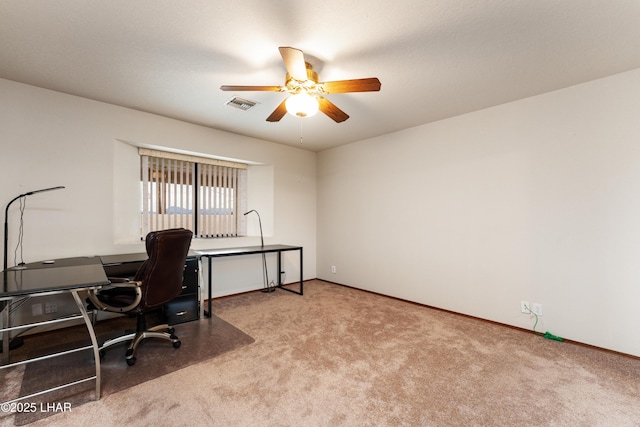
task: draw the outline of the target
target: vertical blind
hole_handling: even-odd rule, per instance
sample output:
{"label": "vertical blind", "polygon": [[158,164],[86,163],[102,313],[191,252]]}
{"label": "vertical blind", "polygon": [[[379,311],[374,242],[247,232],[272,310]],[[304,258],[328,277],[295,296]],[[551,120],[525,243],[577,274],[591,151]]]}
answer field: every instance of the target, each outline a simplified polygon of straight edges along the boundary
{"label": "vertical blind", "polygon": [[191,229],[196,237],[233,237],[246,234],[246,223],[242,214],[246,209],[246,165],[205,158],[160,152],[154,150],[140,149],[141,165],[142,206],[141,213],[141,238],[151,231],[180,227]]}

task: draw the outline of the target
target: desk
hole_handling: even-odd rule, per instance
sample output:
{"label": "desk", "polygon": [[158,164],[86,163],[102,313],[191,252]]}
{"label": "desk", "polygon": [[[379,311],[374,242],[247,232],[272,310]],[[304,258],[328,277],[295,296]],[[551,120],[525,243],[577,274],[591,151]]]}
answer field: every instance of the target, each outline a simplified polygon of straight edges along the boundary
{"label": "desk", "polygon": [[[278,259],[277,268],[278,282],[277,287],[281,289],[301,295],[303,295],[303,247],[299,246],[279,245],[267,245],[261,246],[244,247],[203,250],[194,251],[201,256],[208,258],[208,310],[203,311],[207,317],[211,317],[212,313],[212,258],[238,256],[255,254],[278,253]],[[281,253],[287,251],[295,251],[299,251],[300,266],[299,291],[297,291],[283,287],[281,281]]]}
{"label": "desk", "polygon": [[[3,327],[0,331],[3,336],[3,364],[0,369],[12,367],[32,362],[45,360],[75,352],[93,349],[95,364],[95,375],[30,395],[20,397],[8,403],[26,399],[52,391],[75,385],[83,382],[95,380],[96,384],[96,400],[100,399],[100,365],[99,348],[93,327],[83,302],[79,297],[78,292],[92,289],[96,289],[109,283],[99,258],[95,257],[61,259],[54,262],[42,262],[27,264],[21,269],[10,269],[2,272],[0,299],[3,310]],[[9,363],[9,344],[11,331],[25,329],[37,326],[65,322],[77,319],[83,319],[91,339],[91,345],[42,356],[14,363]],[[10,312],[12,303],[21,303],[33,297],[38,297],[65,293],[71,294],[77,305],[79,314],[56,319],[15,326],[10,325]]]}

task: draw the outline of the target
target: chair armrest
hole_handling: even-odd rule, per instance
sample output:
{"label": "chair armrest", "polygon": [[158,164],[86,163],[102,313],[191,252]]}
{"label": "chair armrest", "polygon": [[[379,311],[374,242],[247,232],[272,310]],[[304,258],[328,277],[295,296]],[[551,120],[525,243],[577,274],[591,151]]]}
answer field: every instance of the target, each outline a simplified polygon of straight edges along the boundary
{"label": "chair armrest", "polygon": [[[116,313],[128,312],[136,308],[140,304],[142,297],[142,293],[141,288],[142,282],[136,281],[126,281],[121,283],[113,282],[109,285],[100,289],[88,290],[88,297],[91,303],[98,309],[103,311],[118,312]],[[112,290],[120,289],[135,289],[135,296],[133,300],[129,305],[123,306],[116,306],[110,305],[103,301],[99,297],[100,291],[105,289]]]}
{"label": "chair armrest", "polygon": [[132,281],[128,278],[118,277],[108,277],[108,280],[112,283],[128,283]]}

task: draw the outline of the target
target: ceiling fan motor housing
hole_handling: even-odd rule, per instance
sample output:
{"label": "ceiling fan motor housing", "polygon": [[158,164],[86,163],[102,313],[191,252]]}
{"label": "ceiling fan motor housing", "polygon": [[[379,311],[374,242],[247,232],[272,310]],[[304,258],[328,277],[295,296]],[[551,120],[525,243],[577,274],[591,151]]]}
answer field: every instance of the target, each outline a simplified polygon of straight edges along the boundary
{"label": "ceiling fan motor housing", "polygon": [[303,81],[299,81],[292,78],[290,74],[286,72],[285,83],[286,87],[290,93],[295,94],[302,92],[306,92],[311,95],[315,95],[320,94],[317,92],[321,92],[321,88],[318,84],[318,74],[313,70],[311,65],[305,62],[306,68],[307,80]]}

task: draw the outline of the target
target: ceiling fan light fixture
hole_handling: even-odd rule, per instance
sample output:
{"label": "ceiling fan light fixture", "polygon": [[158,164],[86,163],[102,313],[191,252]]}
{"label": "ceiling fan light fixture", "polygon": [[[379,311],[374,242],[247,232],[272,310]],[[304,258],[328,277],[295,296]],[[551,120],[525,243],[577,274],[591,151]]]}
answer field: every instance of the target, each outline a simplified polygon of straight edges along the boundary
{"label": "ceiling fan light fixture", "polygon": [[310,117],[316,114],[319,108],[319,104],[316,98],[305,92],[301,92],[290,96],[285,102],[286,109],[289,114],[299,117]]}

